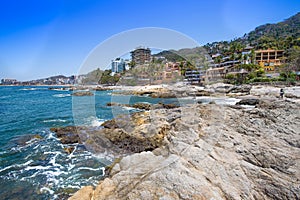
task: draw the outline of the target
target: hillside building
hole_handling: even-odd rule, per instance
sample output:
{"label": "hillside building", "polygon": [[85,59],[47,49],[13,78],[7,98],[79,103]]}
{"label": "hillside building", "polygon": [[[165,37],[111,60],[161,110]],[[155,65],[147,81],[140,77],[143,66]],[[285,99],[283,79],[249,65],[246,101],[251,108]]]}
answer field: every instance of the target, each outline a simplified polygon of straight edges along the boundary
{"label": "hillside building", "polygon": [[261,50],[255,51],[255,54],[256,64],[258,64],[262,67],[263,67],[266,72],[271,71],[271,72],[275,70],[275,67],[280,66],[283,62],[283,55],[284,51],[282,50],[275,50],[269,49],[267,50]]}
{"label": "hillside building", "polygon": [[112,60],[111,65],[111,69],[112,73],[119,73],[124,71],[126,66],[126,62],[122,59],[120,58],[116,58],[118,59]]}
{"label": "hillside building", "polygon": [[129,52],[131,53],[132,61],[133,62],[137,65],[144,64],[151,61],[151,50],[148,48],[139,47],[137,48],[133,51]]}

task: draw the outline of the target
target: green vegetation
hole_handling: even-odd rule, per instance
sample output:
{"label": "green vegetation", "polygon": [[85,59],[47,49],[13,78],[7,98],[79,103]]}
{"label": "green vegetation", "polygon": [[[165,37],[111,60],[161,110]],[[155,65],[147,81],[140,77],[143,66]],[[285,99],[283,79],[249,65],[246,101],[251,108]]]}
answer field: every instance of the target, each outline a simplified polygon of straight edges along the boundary
{"label": "green vegetation", "polygon": [[109,75],[111,74],[111,70],[105,70],[102,74],[99,81],[100,84],[109,85],[116,85],[116,84],[119,80],[120,76],[116,74],[113,76]]}
{"label": "green vegetation", "polygon": [[119,80],[119,75],[115,74],[114,76],[111,76],[111,70],[107,70],[103,71],[98,68],[98,69],[95,70],[91,72],[86,75],[86,79],[85,77],[82,82],[84,84],[98,84],[111,85],[115,85]]}
{"label": "green vegetation", "polygon": [[[238,66],[240,69],[244,69],[248,71],[250,73],[246,74],[240,74],[238,73],[234,74],[230,74],[230,73],[225,76],[225,83],[236,84],[248,83],[263,82],[272,82],[283,81],[292,84],[296,82],[296,75],[294,71],[287,71],[281,72],[279,76],[270,78],[265,76],[265,73],[263,69],[259,65],[251,64],[242,64]],[[287,68],[282,68],[285,69]]]}

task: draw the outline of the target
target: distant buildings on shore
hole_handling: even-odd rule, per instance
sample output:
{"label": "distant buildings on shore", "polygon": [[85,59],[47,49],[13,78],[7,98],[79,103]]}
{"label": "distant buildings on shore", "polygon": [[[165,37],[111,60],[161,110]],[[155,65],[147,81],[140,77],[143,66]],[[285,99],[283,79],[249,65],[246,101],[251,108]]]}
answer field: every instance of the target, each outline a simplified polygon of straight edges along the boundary
{"label": "distant buildings on shore", "polygon": [[13,85],[17,83],[18,81],[15,79],[11,79],[5,78],[7,79],[1,79],[1,84],[4,85]]}
{"label": "distant buildings on shore", "polygon": [[[223,56],[222,54],[215,54],[207,57],[207,62],[205,66],[204,65],[194,66],[193,69],[182,69],[183,62],[170,62],[164,57],[152,57],[150,48],[139,47],[129,53],[131,53],[131,60],[121,58],[117,58],[111,61],[111,75],[123,76],[123,80],[135,80],[136,78],[137,83],[147,83],[154,84],[167,83],[176,80],[185,80],[191,84],[197,84],[207,82],[217,82],[223,79],[230,74],[243,76],[249,73],[246,69],[240,68],[244,64],[253,64],[260,65],[268,75],[272,76],[278,67],[284,63],[284,51],[271,49],[254,51],[252,46],[248,46],[238,53],[240,57],[236,58],[237,53],[233,53],[232,55]],[[23,82],[8,78],[0,80],[2,85],[54,85],[77,84],[81,84],[86,77],[86,75],[73,76],[67,77],[60,75],[47,78]],[[127,70],[132,69],[138,72],[137,74],[132,73],[135,72]],[[127,71],[128,71],[126,74],[121,75],[121,73]]]}
{"label": "distant buildings on shore", "polygon": [[[131,51],[131,62],[129,63],[131,67],[135,68],[148,66],[150,72],[154,65],[153,60],[157,61],[164,66],[161,70],[154,73],[152,78],[149,78],[149,72],[145,71],[141,71],[138,75],[134,76],[131,72],[124,76],[124,79],[137,79],[138,84],[142,81],[148,81],[154,84],[162,83],[177,79],[180,77],[191,84],[197,84],[207,82],[217,82],[224,79],[228,74],[243,76],[247,75],[249,72],[245,69],[241,68],[242,65],[253,64],[260,65],[266,73],[276,75],[275,71],[277,67],[284,63],[283,50],[275,50],[271,49],[254,51],[254,47],[248,46],[238,52],[235,52],[230,55],[224,56],[220,53],[209,56],[205,65],[194,66],[195,69],[183,70],[179,67],[180,63],[168,61],[165,57],[152,57],[150,48],[138,47],[135,50]],[[112,72],[115,73],[123,72],[125,68],[124,60],[120,59],[112,60]]]}
{"label": "distant buildings on shore", "polygon": [[61,75],[57,75],[59,76],[54,76],[52,77],[35,80],[27,81],[18,81],[15,79],[2,79],[1,81],[1,85],[64,85],[75,84],[75,79],[77,78],[73,75],[69,77],[68,77]]}

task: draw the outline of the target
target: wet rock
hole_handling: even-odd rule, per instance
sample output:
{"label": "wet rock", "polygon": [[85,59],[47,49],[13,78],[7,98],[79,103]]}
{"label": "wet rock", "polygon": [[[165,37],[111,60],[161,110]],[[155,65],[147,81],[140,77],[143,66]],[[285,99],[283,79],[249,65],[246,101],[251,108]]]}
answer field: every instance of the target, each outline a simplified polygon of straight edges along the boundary
{"label": "wet rock", "polygon": [[134,95],[150,95],[156,92],[154,91],[144,90],[146,91],[135,91],[131,93]]}
{"label": "wet rock", "polygon": [[250,99],[246,98],[248,99],[243,99],[235,104],[238,105],[249,105],[254,106],[258,104],[259,104],[260,100],[256,98],[248,98]]}
{"label": "wet rock", "polygon": [[132,107],[138,109],[146,110],[150,110],[151,108],[151,104],[145,103],[136,103],[131,106]]}
{"label": "wet rock", "polygon": [[78,127],[72,126],[69,126],[65,127],[54,127],[50,128],[50,131],[55,132],[57,136],[60,140],[62,144],[68,144],[81,143],[80,136],[79,138],[78,131],[82,128]]}
{"label": "wet rock", "polygon": [[118,124],[117,124],[115,119],[111,119],[113,120],[108,120],[101,124],[101,126],[103,126],[104,128],[115,129],[113,128],[118,128],[119,127]]}
{"label": "wet rock", "polygon": [[170,103],[170,104],[159,103],[161,106],[162,104],[162,107],[166,109],[170,109],[179,108],[179,105],[174,104]]}
{"label": "wet rock", "polygon": [[105,106],[110,106],[108,107],[115,106],[120,106],[120,104],[115,102],[109,102],[105,104],[107,105]]}
{"label": "wet rock", "polygon": [[93,138],[101,137],[105,136],[112,144],[125,151],[130,152],[141,152],[147,150],[153,150],[163,144],[164,139],[167,134],[169,129],[169,124],[162,122],[155,122],[155,118],[153,121],[150,120],[148,112],[139,112],[131,114],[129,117],[122,115],[117,117],[111,120],[106,121],[101,125],[105,128],[94,133]]}

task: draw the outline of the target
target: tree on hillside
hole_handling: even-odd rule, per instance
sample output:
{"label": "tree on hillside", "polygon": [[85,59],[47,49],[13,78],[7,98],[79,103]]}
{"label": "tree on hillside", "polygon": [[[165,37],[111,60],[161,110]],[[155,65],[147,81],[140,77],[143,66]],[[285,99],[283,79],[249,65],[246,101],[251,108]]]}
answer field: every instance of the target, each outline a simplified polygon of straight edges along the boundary
{"label": "tree on hillside", "polygon": [[111,70],[105,70],[102,74],[99,81],[100,84],[114,85],[118,82],[120,77],[116,74],[113,76],[109,75],[111,74]]}
{"label": "tree on hillside", "polygon": [[256,57],[255,52],[253,48],[250,52],[250,56],[249,54],[251,63],[254,63],[255,59],[255,55]]}
{"label": "tree on hillside", "polygon": [[219,56],[215,58],[214,61],[215,63],[220,64],[222,62],[222,58],[223,57]]}
{"label": "tree on hillside", "polygon": [[300,71],[300,47],[298,46],[296,46],[291,49],[290,54],[288,58],[288,62],[289,62],[286,67],[287,67],[288,71],[293,72],[291,71],[295,72]]}

